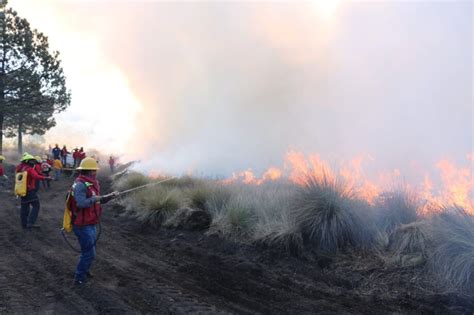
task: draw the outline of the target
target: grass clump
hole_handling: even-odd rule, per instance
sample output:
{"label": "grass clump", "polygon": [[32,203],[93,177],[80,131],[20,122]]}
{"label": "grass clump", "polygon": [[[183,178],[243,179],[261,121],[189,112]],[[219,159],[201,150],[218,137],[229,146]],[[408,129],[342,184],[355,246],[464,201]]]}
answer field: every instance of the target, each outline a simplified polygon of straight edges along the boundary
{"label": "grass clump", "polygon": [[389,239],[388,250],[394,255],[401,255],[419,253],[426,257],[429,247],[431,236],[429,223],[426,221],[417,221],[407,224],[401,225],[391,233]]}
{"label": "grass clump", "polygon": [[159,187],[152,187],[136,194],[127,201],[131,204],[126,208],[130,209],[133,208],[134,210],[129,212],[129,214],[140,222],[145,225],[149,225],[153,227],[159,227],[179,209],[182,205],[182,195],[178,190]]}
{"label": "grass clump", "polygon": [[354,199],[351,189],[342,182],[327,176],[317,177],[308,175],[305,185],[299,189],[295,201],[292,212],[296,225],[301,232],[304,242],[319,251],[331,253],[335,253],[350,247],[363,247],[370,244],[373,238],[373,231],[371,227],[371,216],[363,216],[365,209],[369,209],[367,205]]}
{"label": "grass clump", "polygon": [[434,249],[430,256],[430,263],[434,274],[440,276],[447,288],[474,295],[474,216],[466,212],[463,208],[456,206],[442,208],[442,213],[432,218]]}
{"label": "grass clump", "polygon": [[114,181],[113,184],[114,189],[121,191],[122,191],[134,188],[145,185],[151,182],[150,178],[143,174],[138,172],[131,171],[121,176]]}
{"label": "grass clump", "polygon": [[418,211],[420,203],[416,195],[406,189],[400,189],[381,194],[376,201],[375,208],[377,212],[377,225],[382,232],[390,233],[399,226],[408,224],[414,222],[418,219]]}
{"label": "grass clump", "polygon": [[217,233],[227,238],[248,242],[251,236],[256,218],[254,209],[248,199],[240,198],[234,196],[222,205],[222,208],[218,209],[214,208],[212,213],[213,219],[210,230],[210,233]]}

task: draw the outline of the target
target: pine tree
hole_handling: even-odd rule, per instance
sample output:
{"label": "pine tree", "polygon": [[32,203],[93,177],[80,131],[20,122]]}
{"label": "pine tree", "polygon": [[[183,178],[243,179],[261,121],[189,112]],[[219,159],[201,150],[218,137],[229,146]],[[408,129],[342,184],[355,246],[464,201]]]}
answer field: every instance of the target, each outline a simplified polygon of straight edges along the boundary
{"label": "pine tree", "polygon": [[11,8],[0,11],[0,129],[0,154],[2,150],[4,137],[18,136],[19,150],[22,151],[22,134],[42,134],[55,125],[54,114],[64,110],[70,103],[70,93],[66,87],[65,78],[58,52],[49,52],[48,37],[36,30],[32,30],[27,20],[22,18]]}

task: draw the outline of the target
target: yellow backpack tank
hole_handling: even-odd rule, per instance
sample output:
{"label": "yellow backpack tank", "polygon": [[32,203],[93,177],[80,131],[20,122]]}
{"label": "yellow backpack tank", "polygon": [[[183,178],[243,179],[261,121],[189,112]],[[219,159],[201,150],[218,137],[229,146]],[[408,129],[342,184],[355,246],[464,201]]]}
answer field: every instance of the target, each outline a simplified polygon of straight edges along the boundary
{"label": "yellow backpack tank", "polygon": [[19,196],[20,197],[25,197],[27,194],[27,171],[24,171],[16,173],[15,178],[15,190],[14,188],[15,195]]}
{"label": "yellow backpack tank", "polygon": [[68,233],[69,233],[73,230],[72,221],[72,212],[70,209],[70,205],[71,191],[67,196],[65,208],[63,216],[63,226],[62,230]]}

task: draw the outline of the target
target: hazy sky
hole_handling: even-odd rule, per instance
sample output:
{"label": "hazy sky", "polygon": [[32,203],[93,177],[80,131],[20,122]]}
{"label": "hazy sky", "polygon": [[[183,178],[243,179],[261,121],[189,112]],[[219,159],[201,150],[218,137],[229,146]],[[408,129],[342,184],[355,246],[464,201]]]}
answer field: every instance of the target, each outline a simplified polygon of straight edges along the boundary
{"label": "hazy sky", "polygon": [[323,1],[293,2],[207,2],[10,0],[10,5],[50,37],[51,46],[61,51],[66,73],[73,95],[73,103],[68,111],[58,116],[58,126],[47,134],[48,141],[87,146],[103,147],[104,151],[126,153],[131,157],[152,158],[151,168],[175,172],[194,170],[199,172],[223,174],[250,167],[259,170],[270,165],[280,165],[285,152],[289,149],[320,153],[330,160],[364,154],[375,158],[374,164],[387,168],[402,168],[415,162],[430,165],[443,157],[463,162],[473,146],[473,63],[473,6],[471,1],[389,1],[333,2]]}

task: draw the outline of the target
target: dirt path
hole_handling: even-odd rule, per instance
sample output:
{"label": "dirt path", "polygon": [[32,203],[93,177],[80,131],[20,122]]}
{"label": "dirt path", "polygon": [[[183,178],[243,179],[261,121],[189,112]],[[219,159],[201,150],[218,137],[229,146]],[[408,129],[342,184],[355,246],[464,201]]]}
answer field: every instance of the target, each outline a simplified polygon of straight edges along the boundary
{"label": "dirt path", "polygon": [[[79,288],[73,285],[73,275],[78,255],[67,248],[59,233],[64,196],[71,182],[68,178],[54,184],[51,191],[41,192],[42,207],[38,222],[42,226],[40,230],[22,231],[19,221],[19,203],[8,193],[0,191],[0,313],[56,313],[60,314],[131,313],[171,313],[175,314],[200,313],[204,314],[223,313],[360,313],[414,312],[467,313],[474,311],[473,302],[453,296],[440,296],[417,293],[416,288],[405,285],[399,288],[386,288],[399,291],[393,294],[383,294],[384,288],[377,291],[367,288],[367,282],[374,274],[369,268],[347,273],[343,262],[332,262],[333,267],[321,269],[319,261],[308,259],[302,260],[250,246],[242,246],[200,233],[147,229],[134,222],[119,216],[112,206],[106,206],[102,225],[103,233],[98,245],[98,257],[93,268],[95,276],[85,287]],[[407,275],[394,273],[389,276],[402,282]],[[102,180],[105,191],[108,184]]]}

